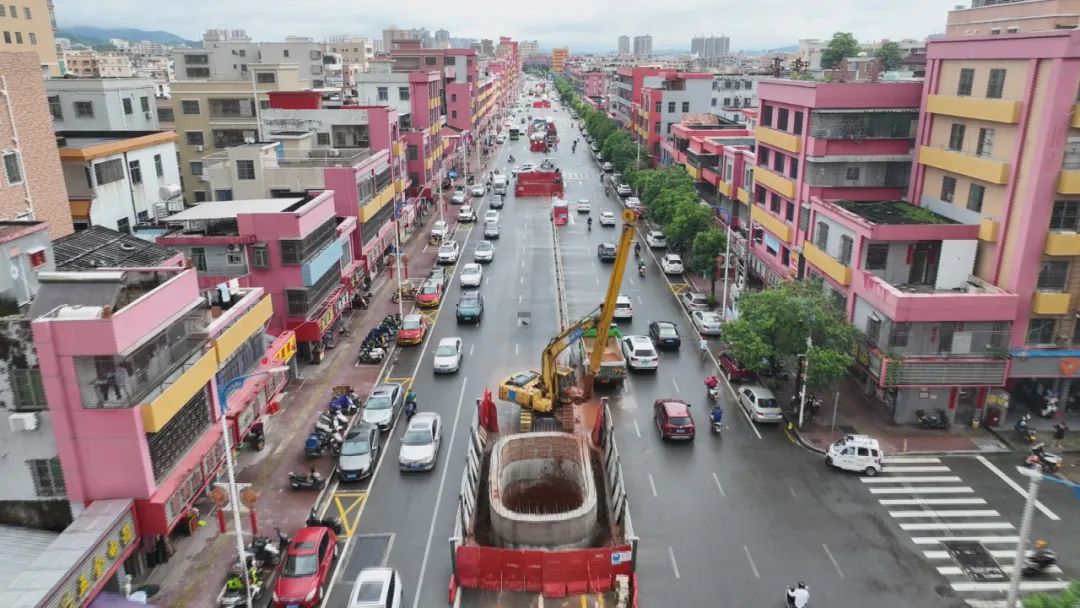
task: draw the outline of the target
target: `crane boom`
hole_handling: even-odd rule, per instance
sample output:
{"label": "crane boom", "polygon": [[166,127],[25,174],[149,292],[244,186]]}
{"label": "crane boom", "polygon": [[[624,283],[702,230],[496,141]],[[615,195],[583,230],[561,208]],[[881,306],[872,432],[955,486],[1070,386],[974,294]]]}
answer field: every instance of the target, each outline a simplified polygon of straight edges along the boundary
{"label": "crane boom", "polygon": [[599,371],[613,318],[617,298],[619,294],[625,270],[634,238],[634,231],[637,218],[637,214],[629,209],[624,209],[622,213],[623,225],[612,272],[609,281],[605,298],[602,305],[597,325],[597,339],[590,355],[587,368],[589,379],[594,378]]}

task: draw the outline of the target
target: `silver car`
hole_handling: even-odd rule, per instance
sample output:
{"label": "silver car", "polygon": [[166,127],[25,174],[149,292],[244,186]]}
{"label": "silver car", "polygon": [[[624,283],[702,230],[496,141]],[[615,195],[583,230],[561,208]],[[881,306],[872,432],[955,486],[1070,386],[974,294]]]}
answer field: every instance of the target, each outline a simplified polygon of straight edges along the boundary
{"label": "silver car", "polygon": [[479,241],[474,250],[473,258],[475,262],[489,262],[493,261],[495,250],[493,244],[489,241]]}
{"label": "silver car", "polygon": [[338,465],[338,474],[342,481],[359,481],[371,475],[378,458],[379,443],[377,427],[366,424],[361,424],[351,429],[342,442]]}
{"label": "silver car", "polygon": [[695,310],[691,313],[691,317],[695,326],[702,335],[720,335],[723,322],[721,315],[715,312]]}
{"label": "silver car", "polygon": [[500,230],[498,222],[486,222],[484,229],[484,239],[498,239],[500,235]]}
{"label": "silver car", "polygon": [[434,353],[433,366],[435,373],[453,373],[459,370],[463,355],[463,350],[462,339],[458,337],[441,338]]}
{"label": "silver car", "polygon": [[414,415],[407,428],[402,438],[402,443],[399,455],[399,464],[402,471],[417,471],[430,470],[435,467],[441,440],[442,428],[440,416],[436,413],[425,412]]}
{"label": "silver car", "polygon": [[364,405],[361,417],[362,422],[377,426],[380,431],[388,430],[392,425],[397,412],[403,405],[404,399],[404,387],[400,384],[392,383],[376,385]]}
{"label": "silver car", "polygon": [[708,298],[705,294],[697,292],[684,292],[679,298],[684,307],[689,311],[702,311],[709,310],[710,307]]}

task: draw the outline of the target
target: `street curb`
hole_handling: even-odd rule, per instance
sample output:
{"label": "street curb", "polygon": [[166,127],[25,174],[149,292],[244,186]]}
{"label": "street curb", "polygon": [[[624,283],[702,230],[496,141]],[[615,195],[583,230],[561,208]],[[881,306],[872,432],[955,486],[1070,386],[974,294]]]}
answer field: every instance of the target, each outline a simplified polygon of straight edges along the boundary
{"label": "street curb", "polygon": [[[990,427],[984,427],[1000,441],[1006,445],[1008,445],[1012,451],[1018,451],[1017,445],[1015,446],[996,430]],[[1080,448],[1074,449],[1060,449],[1056,450],[1056,453],[1063,454],[1080,454]],[[1040,433],[1045,431],[1036,431]]]}
{"label": "street curb", "polygon": [[[888,452],[885,456],[963,456],[1010,453],[1016,449],[1008,442],[1001,438],[998,434],[990,431],[1010,449],[1004,450],[963,450],[941,451],[919,450]],[[795,438],[797,444],[806,449],[825,456],[827,451],[808,442],[785,414],[786,424],[791,425],[784,428]],[[1080,451],[1066,451],[1062,453],[1080,453]]]}

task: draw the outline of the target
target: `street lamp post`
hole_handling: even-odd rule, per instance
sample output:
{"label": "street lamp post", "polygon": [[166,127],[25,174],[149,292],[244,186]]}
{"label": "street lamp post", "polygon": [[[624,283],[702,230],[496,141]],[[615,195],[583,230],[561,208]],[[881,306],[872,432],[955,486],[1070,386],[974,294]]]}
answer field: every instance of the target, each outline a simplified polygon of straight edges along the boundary
{"label": "street lamp post", "polygon": [[1040,482],[1043,476],[1040,471],[1024,467],[1017,467],[1018,471],[1029,478],[1027,497],[1022,515],[1021,524],[1013,563],[1013,567],[1005,606],[1014,607],[1018,599],[1019,585],[1021,580],[1026,548],[1031,531],[1032,522]]}
{"label": "street lamp post", "polygon": [[242,385],[247,379],[271,374],[286,371],[288,367],[282,366],[250,374],[236,377],[222,384],[218,384],[218,397],[221,423],[224,442],[228,485],[229,501],[232,506],[238,556],[238,561],[245,587],[246,607],[252,608],[253,602],[251,583],[246,563],[246,557],[240,513],[240,503],[236,481],[235,468],[227,415],[228,409],[227,401],[229,394]]}

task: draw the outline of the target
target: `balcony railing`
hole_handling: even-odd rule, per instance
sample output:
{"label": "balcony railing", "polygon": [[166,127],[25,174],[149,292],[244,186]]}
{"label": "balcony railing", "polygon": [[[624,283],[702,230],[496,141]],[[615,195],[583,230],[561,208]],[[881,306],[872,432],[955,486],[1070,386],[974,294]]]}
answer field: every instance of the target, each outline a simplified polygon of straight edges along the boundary
{"label": "balcony railing", "polygon": [[174,333],[171,328],[127,357],[75,357],[75,365],[84,409],[119,409],[128,408],[151,400],[199,359],[202,355],[206,336],[202,334],[190,334],[170,341],[170,334]]}
{"label": "balcony railing", "polygon": [[810,136],[819,139],[911,139],[915,137],[918,117],[918,111],[902,112],[840,112],[812,111]]}

